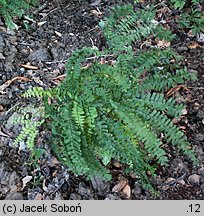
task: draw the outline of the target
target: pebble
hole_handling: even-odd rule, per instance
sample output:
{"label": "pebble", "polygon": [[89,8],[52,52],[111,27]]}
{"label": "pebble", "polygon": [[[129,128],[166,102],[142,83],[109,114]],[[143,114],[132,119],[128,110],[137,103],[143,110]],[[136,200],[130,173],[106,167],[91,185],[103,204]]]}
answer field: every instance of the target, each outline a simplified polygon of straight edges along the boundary
{"label": "pebble", "polygon": [[188,178],[188,180],[192,185],[196,185],[200,184],[200,181],[201,177],[199,175],[195,174],[192,174],[194,175],[190,175]]}
{"label": "pebble", "polygon": [[19,39],[15,36],[10,36],[9,39],[10,37],[10,41],[13,45],[17,45],[17,40]]}
{"label": "pebble", "polygon": [[182,52],[187,51],[188,51],[188,47],[186,46],[180,46],[182,47],[178,47],[178,51]]}
{"label": "pebble", "polygon": [[204,196],[204,183],[200,185],[202,186],[200,187],[202,191],[202,192]]}
{"label": "pebble", "polygon": [[68,199],[73,200],[82,200],[82,198],[79,194],[73,193],[71,193],[70,196],[70,198]]}
{"label": "pebble", "polygon": [[200,110],[199,110],[197,114],[197,117],[203,119],[204,117],[204,111]]}
{"label": "pebble", "polygon": [[28,60],[33,61],[45,61],[50,59],[50,56],[46,49],[41,48],[41,49],[36,50],[29,54],[28,59]]}
{"label": "pebble", "polygon": [[202,167],[198,169],[198,174],[204,177],[204,167]]}
{"label": "pebble", "polygon": [[94,190],[98,192],[96,193],[101,196],[104,196],[109,192],[110,188],[110,184],[103,180],[101,177],[96,176],[90,181],[92,181],[92,185]]}
{"label": "pebble", "polygon": [[2,35],[0,33],[0,52],[3,52],[3,50],[5,46],[4,40]]}
{"label": "pebble", "polygon": [[197,136],[197,138],[199,141],[203,141],[204,139],[204,135],[200,133],[198,133]]}
{"label": "pebble", "polygon": [[77,190],[78,194],[80,194],[83,198],[84,199],[92,199],[93,198],[93,194],[89,188],[87,187],[86,189],[85,186],[84,187],[82,183],[80,183],[79,185],[78,192]]}
{"label": "pebble", "polygon": [[178,173],[179,174],[183,173],[184,169],[185,171],[188,170],[186,163],[180,159],[177,159],[177,158],[173,160],[172,163],[172,170],[174,173]]}
{"label": "pebble", "polygon": [[113,194],[108,194],[105,199],[106,200],[121,200],[117,195]]}
{"label": "pebble", "polygon": [[200,42],[204,43],[204,33],[201,32],[198,36],[197,34],[197,41]]}
{"label": "pebble", "polygon": [[142,192],[142,188],[138,185],[134,187],[132,191],[132,193],[136,198],[140,196]]}
{"label": "pebble", "polygon": [[14,192],[9,194],[5,197],[5,200],[23,200],[23,196],[19,193],[18,192]]}

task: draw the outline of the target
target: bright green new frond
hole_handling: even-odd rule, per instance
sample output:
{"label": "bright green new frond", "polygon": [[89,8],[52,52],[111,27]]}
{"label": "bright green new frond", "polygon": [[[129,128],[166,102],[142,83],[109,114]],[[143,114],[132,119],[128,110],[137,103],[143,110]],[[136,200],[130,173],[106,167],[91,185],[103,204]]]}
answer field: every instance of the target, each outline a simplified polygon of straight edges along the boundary
{"label": "bright green new frond", "polygon": [[41,87],[34,87],[32,88],[27,90],[23,95],[24,98],[28,98],[32,97],[43,98],[41,97],[48,98],[46,97],[53,98],[56,94],[58,89],[57,88],[53,89],[44,89]]}
{"label": "bright green new frond", "polygon": [[21,142],[25,142],[28,149],[33,149],[35,145],[35,140],[39,132],[39,128],[44,122],[44,108],[42,107],[38,107],[38,108],[30,106],[28,106],[19,110],[19,115],[13,119],[13,123],[22,126],[22,129],[20,133],[15,139],[13,143],[14,145],[18,145]]}
{"label": "bright green new frond", "polygon": [[76,123],[79,128],[83,131],[84,127],[85,118],[85,114],[82,106],[78,104],[75,100],[75,102],[73,102],[72,115],[73,116]]}

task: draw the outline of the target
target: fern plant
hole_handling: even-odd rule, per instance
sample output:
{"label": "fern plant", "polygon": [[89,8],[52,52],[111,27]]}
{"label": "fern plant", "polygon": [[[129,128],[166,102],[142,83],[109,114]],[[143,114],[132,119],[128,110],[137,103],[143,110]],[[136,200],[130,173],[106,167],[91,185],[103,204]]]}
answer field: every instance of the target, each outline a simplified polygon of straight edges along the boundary
{"label": "fern plant", "polygon": [[178,21],[179,26],[182,28],[184,28],[192,30],[193,34],[194,34],[198,33],[204,29],[204,20],[203,1],[201,0],[171,0],[171,2],[175,8],[181,10],[180,18]]}
{"label": "fern plant", "polygon": [[16,138],[13,143],[15,146],[22,141],[25,141],[28,149],[34,150],[35,146],[35,140],[38,134],[38,130],[39,128],[44,122],[45,117],[44,116],[44,108],[42,107],[27,106],[27,107],[19,109],[18,111],[18,115],[12,119],[12,122],[17,125],[19,125],[23,128],[22,129],[20,133]]}
{"label": "fern plant", "polygon": [[6,25],[10,28],[14,28],[14,23],[12,19],[15,16],[20,17],[26,12],[24,11],[28,9],[37,2],[35,1],[37,0],[0,0],[0,16],[2,16],[5,20]]}
{"label": "fern plant", "polygon": [[[104,51],[89,48],[85,48],[75,51],[66,64],[66,76],[63,82],[56,88],[44,90],[40,88],[29,89],[23,96],[27,97],[40,96],[43,100],[48,125],[52,132],[52,149],[59,159],[78,175],[83,174],[89,178],[99,175],[108,180],[112,178],[110,172],[106,167],[113,158],[126,165],[127,170],[137,174],[145,186],[149,185],[146,171],[154,172],[157,166],[151,166],[152,162],[162,165],[168,164],[168,158],[164,148],[162,147],[164,142],[172,145],[185,154],[195,163],[196,159],[185,134],[170,120],[180,116],[184,107],[182,104],[177,104],[175,100],[165,98],[164,92],[170,88],[190,79],[195,80],[195,75],[191,74],[184,68],[180,68],[178,63],[181,57],[169,48],[163,49],[153,46],[145,50],[135,49],[134,44],[140,44],[144,40],[150,37],[154,39],[164,36],[164,40],[170,40],[174,37],[169,31],[165,31],[161,25],[154,20],[155,11],[151,9],[135,12],[130,4],[116,8],[107,19],[103,21],[104,31],[109,47]],[[162,133],[164,137],[160,138]]]}

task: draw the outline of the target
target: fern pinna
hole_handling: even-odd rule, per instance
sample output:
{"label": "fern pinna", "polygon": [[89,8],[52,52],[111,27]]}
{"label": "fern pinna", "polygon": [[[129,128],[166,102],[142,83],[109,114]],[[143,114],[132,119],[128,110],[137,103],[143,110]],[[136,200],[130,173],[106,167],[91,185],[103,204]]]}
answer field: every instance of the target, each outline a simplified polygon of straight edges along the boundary
{"label": "fern pinna", "polygon": [[[170,120],[175,117],[179,117],[184,106],[171,99],[165,98],[164,91],[188,79],[195,79],[194,75],[187,72],[186,68],[179,68],[177,63],[181,57],[169,48],[161,49],[153,46],[144,51],[140,50],[135,51],[132,47],[132,43],[139,43],[147,37],[158,37],[158,30],[161,34],[162,25],[154,26],[154,10],[146,10],[134,12],[131,5],[116,8],[104,22],[104,31],[109,47],[104,52],[89,48],[85,48],[75,51],[68,61],[66,67],[67,74],[64,80],[57,88],[49,90],[35,89],[27,91],[26,97],[38,95],[44,97],[45,112],[49,119],[47,123],[51,126],[53,140],[52,147],[59,159],[78,175],[83,174],[90,178],[96,175],[100,175],[106,179],[111,179],[110,171],[105,168],[113,158],[125,164],[128,171],[132,171],[138,175],[144,183],[148,183],[147,171],[154,172],[155,168],[151,166],[150,162],[154,161],[158,164],[164,165],[168,163],[168,156],[162,147],[163,141],[171,143],[188,156],[195,162],[196,159],[192,150],[190,150],[186,135]],[[165,40],[174,37],[163,29]],[[164,133],[164,139],[160,138],[160,133]],[[137,26],[132,24],[137,22]]]}

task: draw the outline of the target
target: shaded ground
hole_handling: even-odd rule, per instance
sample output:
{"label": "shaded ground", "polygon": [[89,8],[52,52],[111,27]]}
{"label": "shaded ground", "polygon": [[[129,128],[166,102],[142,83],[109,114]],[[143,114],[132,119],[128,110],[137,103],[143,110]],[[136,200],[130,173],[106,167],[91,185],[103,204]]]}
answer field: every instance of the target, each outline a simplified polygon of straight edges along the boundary
{"label": "shaded ground", "polygon": [[[174,97],[187,103],[187,112],[179,123],[181,127],[187,134],[189,139],[196,151],[197,156],[202,162],[200,166],[194,168],[186,158],[169,146],[168,150],[171,160],[169,167],[157,169],[157,178],[150,177],[152,183],[160,192],[159,197],[155,197],[142,189],[134,175],[126,176],[123,172],[120,164],[113,162],[110,168],[114,177],[111,182],[105,182],[98,177],[89,182],[82,177],[76,177],[57,161],[50,151],[49,141],[45,144],[45,140],[49,140],[50,134],[45,133],[43,127],[36,145],[46,149],[45,155],[34,164],[29,161],[29,151],[12,148],[12,141],[19,131],[19,127],[13,125],[10,120],[15,113],[16,107],[29,105],[29,100],[25,101],[20,97],[23,92],[33,86],[49,87],[56,85],[57,80],[55,78],[64,73],[64,64],[73,51],[84,46],[95,46],[102,50],[105,45],[105,41],[99,28],[98,23],[112,5],[126,1],[96,1],[79,3],[79,1],[61,1],[48,4],[42,11],[36,11],[34,18],[26,23],[24,19],[16,21],[19,27],[18,31],[10,31],[5,28],[4,24],[0,21],[0,86],[7,81],[19,76],[25,77],[12,82],[4,91],[0,91],[0,199],[123,199],[204,199],[204,97],[204,77],[203,66],[204,62],[203,47],[203,35],[193,37],[186,32],[175,29],[175,17],[170,14],[172,21],[166,24],[172,28],[177,37],[172,45],[176,51],[185,57],[182,63],[190,70],[198,75],[198,80],[193,83],[188,83],[184,86],[189,89],[182,88],[174,93]],[[25,68],[22,64],[37,66],[36,70]]]}

